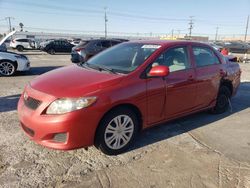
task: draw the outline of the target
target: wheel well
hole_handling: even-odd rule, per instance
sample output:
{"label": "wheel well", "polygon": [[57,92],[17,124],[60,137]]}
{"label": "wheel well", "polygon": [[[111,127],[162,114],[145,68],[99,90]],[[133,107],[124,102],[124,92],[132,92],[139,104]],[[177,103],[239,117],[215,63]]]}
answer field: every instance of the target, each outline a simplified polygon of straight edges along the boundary
{"label": "wheel well", "polygon": [[0,60],[0,62],[7,62],[5,61],[13,63],[16,69],[17,69],[18,64],[17,63],[16,61],[12,61],[7,59],[4,59]]}
{"label": "wheel well", "polygon": [[220,87],[223,86],[227,87],[230,91],[231,96],[233,92],[233,86],[231,81],[227,80],[222,80],[220,86]]}
{"label": "wheel well", "polygon": [[127,103],[125,104],[120,104],[116,106],[113,107],[105,113],[99,122],[97,128],[95,132],[95,136],[100,124],[106,115],[115,110],[119,108],[126,108],[132,110],[136,115],[138,119],[139,123],[139,129],[137,130],[141,131],[142,129],[143,122],[142,117],[141,110],[140,112],[139,108],[132,104]]}
{"label": "wheel well", "polygon": [[25,47],[21,45],[17,45],[16,48],[20,47],[24,48]]}

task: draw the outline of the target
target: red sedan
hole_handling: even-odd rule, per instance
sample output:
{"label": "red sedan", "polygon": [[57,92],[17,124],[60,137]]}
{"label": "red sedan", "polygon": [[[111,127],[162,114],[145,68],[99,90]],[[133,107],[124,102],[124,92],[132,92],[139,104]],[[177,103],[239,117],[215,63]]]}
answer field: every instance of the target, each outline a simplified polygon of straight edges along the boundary
{"label": "red sedan", "polygon": [[23,129],[31,139],[40,144],[50,148],[66,150],[94,145],[103,152],[110,155],[118,154],[125,151],[133,141],[139,131],[157,124],[204,110],[210,110],[215,113],[222,113],[228,109],[230,97],[235,94],[240,83],[240,70],[238,64],[228,61],[218,52],[208,45],[196,42],[182,41],[142,41],[123,43],[102,52],[84,63],[69,66],[46,73],[32,80],[26,87],[18,103],[18,113],[21,125]]}

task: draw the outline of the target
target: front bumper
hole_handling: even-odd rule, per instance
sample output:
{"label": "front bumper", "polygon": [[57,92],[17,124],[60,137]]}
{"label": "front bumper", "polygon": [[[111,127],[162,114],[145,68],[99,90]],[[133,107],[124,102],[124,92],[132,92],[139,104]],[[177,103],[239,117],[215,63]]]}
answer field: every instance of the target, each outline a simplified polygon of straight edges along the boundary
{"label": "front bumper", "polygon": [[[18,104],[18,115],[21,125],[23,129],[29,137],[37,143],[47,147],[55,149],[66,150],[90,146],[94,144],[95,131],[101,117],[101,114],[93,106],[80,110],[60,115],[49,115],[45,114],[45,110],[51,102],[55,100],[54,97],[38,91],[33,89],[30,87],[26,87],[26,92],[29,97],[37,99],[42,101],[41,103],[35,110],[28,107],[25,103],[23,94],[21,97]],[[56,137],[62,136],[61,140]]]}
{"label": "front bumper", "polygon": [[30,63],[28,59],[24,58],[20,58],[18,59],[17,60],[17,65],[18,63],[17,70],[18,71],[26,71],[30,70]]}

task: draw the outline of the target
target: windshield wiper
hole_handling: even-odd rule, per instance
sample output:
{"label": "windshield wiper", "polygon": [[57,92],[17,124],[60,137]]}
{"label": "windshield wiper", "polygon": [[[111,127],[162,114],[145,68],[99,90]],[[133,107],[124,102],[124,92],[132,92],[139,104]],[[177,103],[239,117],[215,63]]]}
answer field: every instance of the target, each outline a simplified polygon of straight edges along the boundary
{"label": "windshield wiper", "polygon": [[114,74],[118,74],[117,73],[114,69],[102,66],[99,66],[99,69],[109,72]]}
{"label": "windshield wiper", "polygon": [[114,74],[118,74],[117,73],[114,69],[102,66],[94,65],[95,64],[90,64],[86,62],[87,63],[83,63],[82,66],[87,67],[100,71],[106,71]]}
{"label": "windshield wiper", "polygon": [[83,63],[79,63],[78,65],[87,69],[93,69],[93,67],[91,67],[87,64],[89,63],[81,62]]}

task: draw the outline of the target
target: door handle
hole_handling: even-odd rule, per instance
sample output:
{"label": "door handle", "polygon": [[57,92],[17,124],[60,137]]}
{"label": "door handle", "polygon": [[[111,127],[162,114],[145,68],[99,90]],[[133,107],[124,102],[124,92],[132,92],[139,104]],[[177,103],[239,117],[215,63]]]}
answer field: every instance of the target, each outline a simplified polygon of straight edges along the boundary
{"label": "door handle", "polygon": [[222,69],[220,69],[220,76],[225,77],[223,76],[227,76],[227,72]]}

